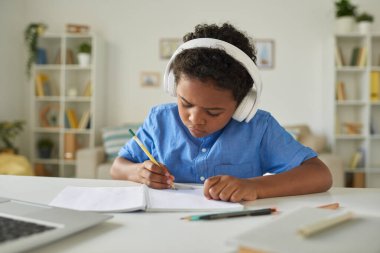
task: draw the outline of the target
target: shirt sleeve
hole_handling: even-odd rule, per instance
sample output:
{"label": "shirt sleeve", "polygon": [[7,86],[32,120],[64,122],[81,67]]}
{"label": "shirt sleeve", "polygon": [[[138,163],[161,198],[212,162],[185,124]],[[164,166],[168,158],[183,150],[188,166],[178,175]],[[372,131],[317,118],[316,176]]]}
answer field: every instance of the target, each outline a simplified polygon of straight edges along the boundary
{"label": "shirt sleeve", "polygon": [[[148,157],[138,145],[134,139],[132,138],[121,148],[118,154],[119,156],[124,158],[132,162],[139,163],[143,162],[150,159]],[[154,117],[154,113],[152,109],[148,116],[141,127],[140,127],[136,133],[136,135],[152,154],[154,149],[155,149],[154,144],[153,137],[149,134],[155,132],[152,117]]]}
{"label": "shirt sleeve", "polygon": [[293,168],[298,166],[304,161],[317,156],[317,153],[310,148],[304,146],[292,137],[273,117],[268,117],[267,127],[264,133],[262,141],[260,148],[260,156],[263,174],[268,173],[272,173],[276,174],[290,170]]}

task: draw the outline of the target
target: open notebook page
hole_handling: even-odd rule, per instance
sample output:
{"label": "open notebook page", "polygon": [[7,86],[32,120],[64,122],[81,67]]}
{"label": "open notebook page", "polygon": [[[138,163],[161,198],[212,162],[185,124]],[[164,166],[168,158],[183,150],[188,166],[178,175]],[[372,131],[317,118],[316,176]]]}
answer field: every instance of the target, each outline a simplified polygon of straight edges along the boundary
{"label": "open notebook page", "polygon": [[147,188],[148,192],[147,209],[150,211],[210,211],[227,210],[239,210],[243,209],[243,205],[236,203],[225,202],[223,201],[209,200],[204,196],[203,192],[203,188],[184,189],[178,188],[178,190],[158,190]]}
{"label": "open notebook page", "polygon": [[144,187],[140,186],[134,187],[85,187],[67,186],[54,198],[50,205],[60,207],[85,211],[112,212],[134,211],[139,210],[145,210],[146,206],[145,192]]}

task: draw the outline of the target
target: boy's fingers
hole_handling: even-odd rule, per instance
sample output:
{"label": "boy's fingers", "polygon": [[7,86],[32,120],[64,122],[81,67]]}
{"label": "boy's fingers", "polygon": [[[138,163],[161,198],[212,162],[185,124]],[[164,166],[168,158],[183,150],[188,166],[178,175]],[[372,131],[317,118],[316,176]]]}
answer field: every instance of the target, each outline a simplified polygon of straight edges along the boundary
{"label": "boy's fingers", "polygon": [[145,161],[144,162],[144,167],[150,171],[154,173],[163,175],[167,176],[171,175],[170,174],[164,165],[161,165],[159,166],[155,164],[149,160]]}
{"label": "boy's fingers", "polygon": [[149,181],[164,184],[168,184],[169,186],[172,182],[172,181],[169,177],[159,174],[153,172],[146,169],[145,170],[141,172],[141,176],[145,179]]}
{"label": "boy's fingers", "polygon": [[220,181],[220,176],[215,176],[210,178],[209,178],[205,181],[204,186],[204,196],[209,199],[212,199],[212,197],[210,193],[210,188],[212,187]]}
{"label": "boy's fingers", "polygon": [[162,183],[150,181],[147,178],[144,183],[146,185],[151,188],[158,189],[169,189],[170,187],[170,185],[166,184],[162,184]]}

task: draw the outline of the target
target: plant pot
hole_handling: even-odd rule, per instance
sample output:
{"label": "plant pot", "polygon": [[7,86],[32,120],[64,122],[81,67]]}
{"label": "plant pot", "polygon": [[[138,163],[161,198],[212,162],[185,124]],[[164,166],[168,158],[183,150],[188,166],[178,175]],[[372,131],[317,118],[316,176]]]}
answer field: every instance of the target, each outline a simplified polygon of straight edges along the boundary
{"label": "plant pot", "polygon": [[91,55],[87,53],[78,53],[77,58],[78,58],[78,62],[79,66],[84,67],[88,67],[90,65],[91,59]]}
{"label": "plant pot", "polygon": [[358,32],[362,34],[366,34],[370,32],[371,30],[372,23],[368,21],[362,21],[357,23],[357,28]]}
{"label": "plant pot", "polygon": [[355,26],[355,20],[353,16],[344,16],[336,19],[336,33],[348,33],[353,31]]}
{"label": "plant pot", "polygon": [[39,157],[43,159],[47,159],[51,158],[52,152],[52,148],[48,147],[43,147],[38,149],[39,155]]}

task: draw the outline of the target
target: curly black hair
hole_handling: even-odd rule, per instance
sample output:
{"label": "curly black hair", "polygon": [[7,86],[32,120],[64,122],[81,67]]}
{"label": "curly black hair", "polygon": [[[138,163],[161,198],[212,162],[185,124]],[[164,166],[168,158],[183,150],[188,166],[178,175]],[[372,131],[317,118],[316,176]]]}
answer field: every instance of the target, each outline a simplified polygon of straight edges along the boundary
{"label": "curly black hair", "polygon": [[[182,74],[191,78],[195,78],[204,82],[210,80],[214,81],[216,86],[222,89],[231,90],[234,98],[239,104],[252,87],[253,81],[246,68],[221,49],[209,48],[194,48],[185,50],[176,56],[171,66],[174,74],[177,85]],[[183,42],[198,38],[213,38],[225,41],[238,47],[250,57],[255,64],[256,62],[256,51],[251,38],[240,31],[230,24],[225,23],[220,26],[213,24],[200,24],[196,26],[194,32],[187,33],[183,38]]]}

